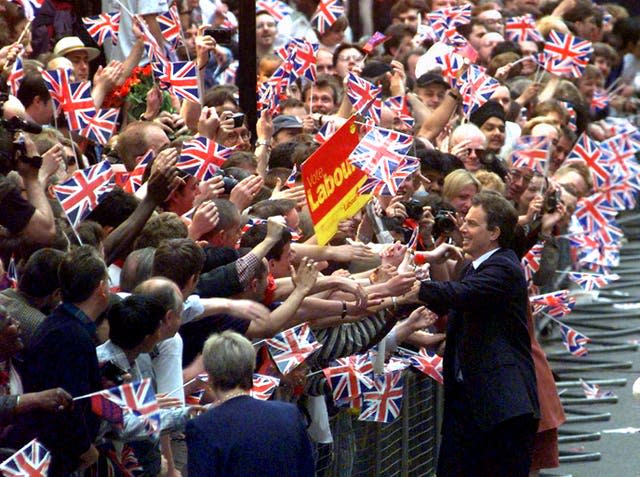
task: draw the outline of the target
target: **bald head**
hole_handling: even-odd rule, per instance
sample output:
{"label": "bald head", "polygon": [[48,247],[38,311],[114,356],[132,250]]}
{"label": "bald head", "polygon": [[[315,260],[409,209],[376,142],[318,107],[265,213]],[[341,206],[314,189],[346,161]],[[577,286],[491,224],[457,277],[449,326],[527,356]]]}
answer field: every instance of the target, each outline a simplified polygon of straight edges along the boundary
{"label": "bald head", "polygon": [[167,311],[171,310],[179,312],[182,306],[182,293],[176,284],[172,281],[164,277],[152,277],[139,284],[132,293],[156,299],[163,307]]}
{"label": "bald head", "polygon": [[130,172],[134,170],[138,158],[144,155],[150,148],[157,155],[159,151],[166,147],[170,142],[169,138],[161,127],[153,122],[143,121],[136,121],[131,123],[118,135],[116,149],[128,172]]}

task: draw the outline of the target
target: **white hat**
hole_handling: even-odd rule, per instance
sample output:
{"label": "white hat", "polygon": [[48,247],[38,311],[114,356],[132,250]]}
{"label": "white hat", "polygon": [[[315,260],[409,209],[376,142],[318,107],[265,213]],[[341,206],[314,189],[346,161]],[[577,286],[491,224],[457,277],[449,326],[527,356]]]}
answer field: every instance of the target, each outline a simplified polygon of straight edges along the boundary
{"label": "white hat", "polygon": [[55,56],[64,56],[75,51],[86,51],[88,55],[89,61],[93,60],[100,54],[100,50],[90,47],[85,46],[79,37],[73,36],[69,36],[60,39],[56,44],[53,51]]}

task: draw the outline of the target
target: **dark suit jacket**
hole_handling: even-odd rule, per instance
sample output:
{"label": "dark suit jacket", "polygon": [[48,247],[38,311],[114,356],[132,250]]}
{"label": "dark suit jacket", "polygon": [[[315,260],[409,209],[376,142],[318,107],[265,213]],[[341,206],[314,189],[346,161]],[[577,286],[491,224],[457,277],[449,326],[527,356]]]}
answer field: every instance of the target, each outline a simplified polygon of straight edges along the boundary
{"label": "dark suit jacket", "polygon": [[[25,354],[25,360],[20,369],[25,392],[35,392],[57,387],[65,388],[72,396],[79,396],[102,389],[95,346],[89,328],[62,306],[58,306],[39,328],[32,341],[32,346]],[[67,475],[79,466],[79,456],[86,451],[96,438],[101,420],[91,411],[91,399],[75,401],[72,410],[56,413],[32,412],[18,417],[12,438],[25,442],[36,436],[52,454],[52,462],[49,471],[49,476]]]}
{"label": "dark suit jacket", "polygon": [[[447,342],[444,359],[445,411],[452,405],[469,412],[476,426],[482,431],[488,431],[507,419],[530,413],[538,416],[538,406],[535,375],[527,324],[528,297],[526,283],[520,264],[514,252],[508,249],[499,249],[470,275],[457,282],[422,282],[419,297],[435,312],[441,314],[449,312],[447,328]],[[456,378],[461,374],[462,380]]]}
{"label": "dark suit jacket", "polygon": [[193,477],[244,477],[251,476],[272,477],[314,477],[314,463],[311,444],[299,411],[293,404],[275,401],[260,401],[248,396],[243,396],[229,400],[188,422],[186,430],[186,437],[188,452],[188,476]]}

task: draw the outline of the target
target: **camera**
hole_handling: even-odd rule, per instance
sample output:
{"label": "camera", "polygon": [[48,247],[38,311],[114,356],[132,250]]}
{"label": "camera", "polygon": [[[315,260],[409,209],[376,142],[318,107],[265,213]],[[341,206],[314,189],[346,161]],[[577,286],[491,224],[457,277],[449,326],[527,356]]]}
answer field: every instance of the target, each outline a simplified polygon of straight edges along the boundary
{"label": "camera", "polygon": [[232,117],[234,126],[232,127],[237,128],[243,126],[244,122],[244,117],[245,117],[243,113],[234,113]]}
{"label": "camera", "polygon": [[556,211],[558,204],[561,199],[561,192],[558,188],[556,191],[547,195],[544,202],[543,211],[546,213],[552,213]]}
{"label": "camera", "polygon": [[223,169],[219,171],[214,174],[223,177],[224,191],[224,195],[230,195],[231,191],[239,182],[236,178],[232,176],[227,174]]}
{"label": "camera", "polygon": [[111,382],[117,385],[121,385],[124,381],[123,376],[127,371],[123,369],[112,361],[108,361],[100,368],[101,376]]}
{"label": "camera", "polygon": [[421,201],[415,199],[411,199],[408,201],[401,202],[404,206],[407,213],[408,218],[418,221],[422,218],[423,214],[423,206]]}
{"label": "camera", "polygon": [[454,212],[445,209],[441,209],[437,211],[434,217],[434,223],[432,231],[432,235],[436,238],[441,236],[444,234],[448,234],[454,231],[457,226]]}
{"label": "camera", "polygon": [[27,157],[25,138],[20,136],[16,137],[16,133],[21,132],[26,132],[34,134],[38,134],[42,132],[42,127],[37,124],[28,122],[16,116],[7,120],[3,119],[4,115],[4,105],[8,98],[8,94],[4,93],[0,93],[0,125],[3,129],[0,141],[0,173],[5,174],[12,170],[16,170],[18,165],[16,161],[20,161],[36,169],[40,168],[42,164],[42,158],[37,156],[33,157]]}
{"label": "camera", "polygon": [[234,32],[235,31],[231,29],[219,28],[208,28],[204,30],[204,35],[210,36],[215,40],[217,44],[223,46],[227,46],[231,45]]}

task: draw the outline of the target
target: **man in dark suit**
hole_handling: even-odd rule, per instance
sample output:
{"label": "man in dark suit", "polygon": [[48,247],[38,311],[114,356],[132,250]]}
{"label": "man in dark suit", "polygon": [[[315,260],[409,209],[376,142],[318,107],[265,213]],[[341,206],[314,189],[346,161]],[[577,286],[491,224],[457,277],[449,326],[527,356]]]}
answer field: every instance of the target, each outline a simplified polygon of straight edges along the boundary
{"label": "man in dark suit", "polygon": [[439,314],[449,313],[444,368],[445,404],[438,468],[438,477],[450,476],[527,477],[539,411],[537,398],[535,374],[526,317],[528,299],[526,282],[515,252],[506,248],[511,240],[517,221],[517,211],[501,196],[492,192],[482,192],[476,196],[460,230],[463,240],[463,250],[473,260],[463,272],[461,280],[456,282],[422,282],[418,298]]}

